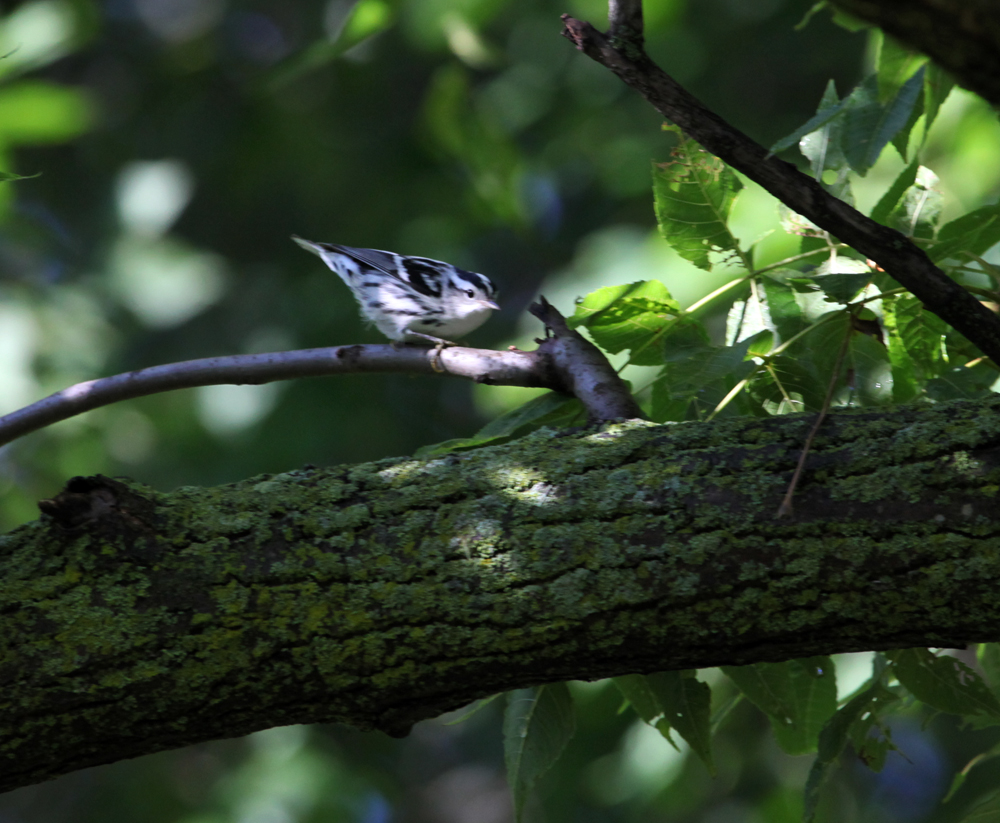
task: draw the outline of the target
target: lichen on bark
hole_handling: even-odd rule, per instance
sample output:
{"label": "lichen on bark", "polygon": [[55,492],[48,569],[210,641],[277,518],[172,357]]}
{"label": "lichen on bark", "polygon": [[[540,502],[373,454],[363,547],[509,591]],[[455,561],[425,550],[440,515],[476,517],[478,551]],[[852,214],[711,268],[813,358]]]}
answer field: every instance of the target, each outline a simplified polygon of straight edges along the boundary
{"label": "lichen on bark", "polygon": [[38,520],[0,539],[1,790],[91,765],[280,724],[336,721],[402,735],[414,722],[495,692],[541,682],[788,658],[826,653],[995,639],[1000,635],[1000,519],[995,502],[1000,479],[1000,401],[832,413],[817,437],[791,520],[774,518],[812,416],[665,425],[631,421],[578,432],[543,430],[513,443],[426,460],[406,458],[257,477],[224,487],[156,492],[133,482],[100,478],[74,479]]}

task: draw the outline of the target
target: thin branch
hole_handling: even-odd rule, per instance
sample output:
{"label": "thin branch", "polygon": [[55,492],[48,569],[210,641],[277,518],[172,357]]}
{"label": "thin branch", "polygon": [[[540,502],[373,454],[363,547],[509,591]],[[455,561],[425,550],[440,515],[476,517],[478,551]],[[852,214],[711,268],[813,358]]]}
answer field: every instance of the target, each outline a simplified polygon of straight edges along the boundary
{"label": "thin branch", "polygon": [[428,347],[377,345],[355,345],[260,354],[215,357],[161,365],[77,384],[0,418],[0,446],[33,431],[90,410],[124,400],[178,389],[221,384],[259,384],[296,378],[361,373],[450,374],[489,384],[564,389],[566,381],[557,374],[549,357],[539,352],[497,351],[450,346],[436,354]]}
{"label": "thin branch", "polygon": [[1000,319],[935,266],[923,251],[901,233],[868,218],[843,201],[826,192],[818,182],[798,171],[793,165],[770,155],[766,149],[713,113],[648,58],[639,48],[617,49],[611,39],[586,22],[564,15],[564,34],[580,50],[618,75],[626,84],[640,92],[650,104],[708,150],[756,182],[796,212],[876,262],[899,283],[911,291],[926,307],[970,340],[995,362],[1000,364]]}

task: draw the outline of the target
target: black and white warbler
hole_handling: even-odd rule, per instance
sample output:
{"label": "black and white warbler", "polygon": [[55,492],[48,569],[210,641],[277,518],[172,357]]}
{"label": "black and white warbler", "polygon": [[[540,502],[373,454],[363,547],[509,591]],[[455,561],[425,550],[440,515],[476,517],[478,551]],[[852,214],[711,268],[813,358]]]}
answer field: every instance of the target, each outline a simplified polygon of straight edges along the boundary
{"label": "black and white warbler", "polygon": [[293,235],[292,239],[303,248],[319,256],[349,287],[360,305],[362,315],[393,341],[431,340],[441,344],[469,333],[487,320],[493,310],[500,309],[495,300],[497,289],[487,276],[460,269],[448,263],[421,257],[406,256],[386,251],[312,242]]}

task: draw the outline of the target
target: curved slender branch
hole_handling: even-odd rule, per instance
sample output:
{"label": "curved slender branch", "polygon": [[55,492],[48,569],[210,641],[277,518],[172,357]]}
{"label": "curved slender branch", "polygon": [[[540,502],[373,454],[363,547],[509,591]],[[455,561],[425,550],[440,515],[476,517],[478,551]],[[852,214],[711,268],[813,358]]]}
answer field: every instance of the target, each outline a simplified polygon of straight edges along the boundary
{"label": "curved slender branch", "polygon": [[987,309],[976,298],[936,267],[924,252],[902,234],[867,217],[843,201],[826,192],[818,182],[797,170],[793,165],[768,154],[768,150],[712,112],[659,67],[633,41],[627,48],[617,48],[617,39],[605,35],[586,22],[564,15],[564,34],[580,50],[615,73],[625,83],[641,93],[650,104],[708,150],[756,182],[796,212],[876,262],[899,283],[913,293],[930,310],[966,337],[995,362],[1000,365],[1000,319]]}
{"label": "curved slender branch", "polygon": [[441,350],[417,346],[353,345],[258,354],[214,357],[160,365],[76,384],[0,418],[0,447],[31,432],[98,407],[166,391],[219,384],[259,384],[297,378],[359,373],[441,374],[467,378],[485,384],[545,388],[574,395],[584,404],[591,424],[626,418],[641,418],[645,416],[601,351],[567,326],[565,318],[543,298],[531,310],[544,323],[551,334],[535,352],[515,350],[499,351],[450,346]]}
{"label": "curved slender branch", "polygon": [[297,378],[359,373],[449,374],[488,384],[536,387],[564,390],[565,382],[555,371],[549,357],[538,352],[484,350],[452,346],[436,353],[432,349],[413,346],[396,348],[387,344],[342,346],[260,354],[214,357],[160,365],[76,384],[0,418],[0,446],[40,428],[96,408],[125,400],[172,390],[219,384],[258,384]]}

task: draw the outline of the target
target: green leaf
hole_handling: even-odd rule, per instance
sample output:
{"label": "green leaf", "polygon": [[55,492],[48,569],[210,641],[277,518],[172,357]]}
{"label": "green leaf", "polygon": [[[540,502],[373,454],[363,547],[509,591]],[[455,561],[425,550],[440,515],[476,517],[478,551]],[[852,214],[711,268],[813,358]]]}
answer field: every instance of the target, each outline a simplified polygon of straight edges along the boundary
{"label": "green leaf", "polygon": [[806,783],[804,821],[808,823],[814,818],[821,788],[827,778],[832,767],[844,748],[854,727],[861,721],[870,718],[871,725],[875,722],[880,711],[898,698],[878,683],[858,694],[832,715],[824,725],[818,737],[817,756],[812,766]]}
{"label": "green leaf", "polygon": [[711,749],[710,716],[711,692],[709,686],[696,678],[696,673],[692,670],[657,673],[650,675],[629,675],[613,679],[622,693],[643,720],[660,731],[667,740],[673,744],[670,734],[671,727],[687,742],[714,776],[715,770]]}
{"label": "green leaf", "polygon": [[[789,339],[803,329],[806,325],[802,311],[796,299],[795,291],[787,281],[782,278],[783,270],[776,270],[760,278],[759,285],[765,299],[767,313],[781,341]],[[798,277],[802,275],[798,272],[791,272]]]}
{"label": "green leaf", "polygon": [[684,138],[672,152],[672,161],[653,165],[653,185],[656,216],[662,236],[683,258],[706,270],[712,270],[711,252],[738,253],[738,241],[730,232],[727,222],[731,207],[742,185],[735,173],[720,160],[702,149],[694,140]]}
{"label": "green leaf", "polygon": [[740,667],[723,667],[723,672],[732,680],[748,699],[769,716],[776,739],[783,750],[789,754],[803,754],[816,750],[820,730],[837,709],[836,679],[833,661],[828,657],[814,657],[780,663],[762,663]]}
{"label": "green leaf", "polygon": [[943,200],[938,184],[939,180],[934,172],[923,166],[919,166],[913,184],[905,190],[899,201],[889,216],[888,223],[909,236],[928,239],[934,236],[941,212]]}
{"label": "green leaf", "polygon": [[976,672],[955,657],[947,656],[936,656],[926,649],[915,648],[900,651],[891,656],[896,676],[900,683],[918,699],[937,710],[959,715],[985,715],[992,718],[1000,719],[1000,702]]}
{"label": "green leaf", "polygon": [[815,281],[820,288],[832,301],[843,304],[850,302],[874,277],[872,269],[863,261],[841,255],[829,257],[817,270]]}
{"label": "green leaf", "polygon": [[577,399],[555,392],[549,392],[533,399],[491,421],[472,437],[454,439],[422,447],[414,454],[418,457],[429,458],[490,445],[497,445],[521,437],[546,425],[556,427],[565,425],[582,413],[582,406]]}
{"label": "green leaf", "polygon": [[888,345],[890,360],[897,380],[923,381],[939,373],[944,365],[943,360],[942,342],[947,331],[947,325],[924,307],[923,303],[909,293],[883,300],[883,322],[888,335]]}
{"label": "green leaf", "polygon": [[974,210],[944,225],[938,232],[935,242],[927,252],[935,263],[964,251],[973,254],[981,256],[1000,240],[1000,204],[995,204]]}
{"label": "green leaf", "polygon": [[1000,756],[1000,744],[996,744],[990,749],[977,755],[970,760],[961,771],[955,775],[948,791],[942,801],[944,803],[951,799],[964,783],[970,771],[976,766],[994,759]]}
{"label": "green leaf", "polygon": [[969,367],[961,366],[947,370],[942,374],[929,380],[925,385],[925,392],[928,398],[937,402],[956,399],[979,399],[992,395],[992,385],[1000,378],[996,369],[986,362],[981,362]]}
{"label": "green leaf", "polygon": [[353,6],[336,36],[320,38],[271,71],[266,81],[268,88],[273,92],[306,74],[329,64],[357,45],[390,27],[395,21],[395,15],[390,3],[385,0],[358,0]]}
{"label": "green leaf", "polygon": [[93,123],[92,107],[88,96],[81,90],[38,80],[24,80],[0,89],[0,144],[37,144],[63,142],[78,136],[89,129]]}
{"label": "green leaf", "polygon": [[824,105],[824,102],[836,99],[836,90],[832,79],[826,87],[818,112],[804,124],[788,135],[774,143],[769,150],[770,155],[777,154],[799,143],[805,136],[818,131],[842,112],[847,104],[847,98],[832,105]]}
{"label": "green leaf", "polygon": [[498,693],[477,701],[473,707],[456,719],[447,722],[442,725],[450,726],[457,725],[469,719],[495,700],[503,695],[503,693]]}
{"label": "green leaf", "polygon": [[509,691],[503,726],[505,759],[508,782],[511,788],[516,822],[521,820],[525,800],[540,776],[554,764],[575,731],[575,719],[571,695],[565,683],[556,683],[534,688]]}
{"label": "green leaf", "polygon": [[[847,162],[841,144],[842,120],[834,116],[819,128],[803,136],[799,142],[800,152],[810,160],[810,167],[814,177],[818,180],[822,180],[822,174],[826,169],[840,170]],[[820,110],[825,111],[836,108],[839,104],[834,81],[830,80],[820,104]]]}
{"label": "green leaf", "polygon": [[654,280],[603,288],[587,296],[578,304],[576,312],[570,320],[571,327],[586,325],[597,344],[612,354],[629,348],[633,352],[629,362],[639,365],[658,365],[663,363],[662,346],[654,345],[658,337],[666,331],[666,327],[677,320],[680,307],[661,282]]}
{"label": "green leaf", "polygon": [[884,224],[888,223],[889,216],[897,206],[905,193],[915,183],[919,162],[915,160],[901,172],[892,185],[880,199],[870,214],[872,219]]}
{"label": "green leaf", "polygon": [[852,169],[862,177],[876,161],[887,143],[906,125],[923,85],[924,70],[922,68],[902,86],[891,102],[883,106],[878,99],[877,77],[873,76],[864,81],[851,92],[844,113],[844,127],[842,132],[843,150]]}
{"label": "green leaf", "polygon": [[652,416],[654,421],[661,422],[700,418],[701,414],[714,408],[735,384],[753,370],[753,364],[746,361],[747,353],[755,338],[749,338],[732,347],[699,346],[673,349],[666,347],[666,365],[661,375],[652,386]]}
{"label": "green leaf", "polygon": [[925,117],[924,136],[928,134],[941,106],[949,95],[955,84],[951,75],[934,63],[929,63],[926,68],[924,91],[924,111]]}
{"label": "green leaf", "polygon": [[1000,644],[996,643],[983,643],[978,645],[977,654],[977,658],[986,675],[988,681],[995,694],[1000,690]]}
{"label": "green leaf", "polygon": [[1000,792],[994,794],[984,801],[969,811],[958,823],[995,823],[1000,817]]}
{"label": "green leaf", "polygon": [[909,48],[890,35],[882,34],[882,41],[877,64],[877,69],[879,100],[884,103],[895,97],[904,84],[922,67],[928,62],[928,57],[920,52]]}

